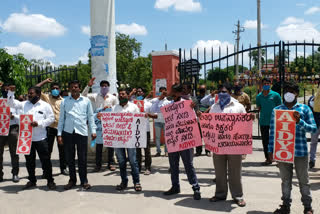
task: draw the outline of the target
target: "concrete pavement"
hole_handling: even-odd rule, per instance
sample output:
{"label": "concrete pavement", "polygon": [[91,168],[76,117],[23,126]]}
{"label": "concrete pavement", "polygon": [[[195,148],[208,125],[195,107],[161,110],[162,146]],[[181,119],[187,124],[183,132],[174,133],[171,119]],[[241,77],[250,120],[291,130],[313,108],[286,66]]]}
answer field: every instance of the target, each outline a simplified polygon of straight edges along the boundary
{"label": "concrete pavement", "polygon": [[[186,214],[214,212],[212,213],[263,214],[271,213],[279,206],[281,194],[279,172],[275,164],[271,166],[264,166],[260,164],[264,159],[260,140],[254,140],[254,154],[248,155],[243,164],[243,181],[244,197],[247,203],[247,207],[241,208],[232,203],[230,193],[226,202],[211,203],[208,199],[214,195],[215,185],[212,180],[215,176],[211,157],[203,156],[194,158],[194,163],[201,188],[202,201],[193,201],[192,196],[193,192],[184,173],[182,162],[180,162],[181,176],[181,193],[174,196],[163,196],[162,192],[169,189],[171,184],[168,169],[168,159],[164,157],[154,157],[152,174],[148,176],[141,174],[141,183],[144,190],[140,193],[136,193],[133,188],[131,176],[129,179],[129,189],[121,192],[115,190],[115,186],[120,183],[119,170],[112,172],[106,170],[99,173],[88,173],[89,182],[93,187],[88,191],[82,191],[80,187],[64,192],[63,187],[68,181],[68,176],[59,175],[58,158],[57,149],[55,144],[53,156],[53,173],[57,187],[57,191],[48,191],[45,180],[40,178],[42,171],[38,160],[36,172],[38,176],[37,188],[23,191],[22,187],[27,183],[27,175],[24,156],[20,157],[21,166],[20,173],[21,181],[16,184],[11,181],[11,168],[9,151],[5,151],[4,158],[4,182],[0,183],[0,214],[32,214],[36,213],[55,214],[81,214],[90,213],[94,214],[133,213],[145,214],[154,213],[182,213]],[[313,198],[313,206],[317,213],[320,213],[320,159],[318,159],[315,169],[310,172],[310,179]],[[303,207],[300,201],[300,195],[296,178],[293,182],[292,198],[293,196],[292,213],[303,213]],[[90,163],[89,171],[94,167]],[[151,154],[155,154],[154,147]]]}

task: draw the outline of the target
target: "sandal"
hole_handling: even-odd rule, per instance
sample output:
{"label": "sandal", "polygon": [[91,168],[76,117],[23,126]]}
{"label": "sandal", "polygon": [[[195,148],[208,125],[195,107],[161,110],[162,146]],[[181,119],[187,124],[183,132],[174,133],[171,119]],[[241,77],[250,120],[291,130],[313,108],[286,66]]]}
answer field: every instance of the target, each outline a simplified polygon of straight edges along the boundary
{"label": "sandal", "polygon": [[142,189],[141,184],[138,183],[134,185],[134,187],[135,191],[140,192],[138,191],[142,191]]}
{"label": "sandal", "polygon": [[120,184],[116,186],[116,190],[120,190],[119,191],[123,190],[127,188],[127,184],[121,183]]}
{"label": "sandal", "polygon": [[116,170],[115,166],[111,165],[109,167],[110,172],[111,171],[115,171]]}
{"label": "sandal", "polygon": [[208,200],[211,202],[225,201],[227,199],[225,198],[219,198],[215,196],[214,196]]}
{"label": "sandal", "polygon": [[234,199],[234,202],[240,207],[245,207],[246,205],[246,201],[245,203],[244,199]]}

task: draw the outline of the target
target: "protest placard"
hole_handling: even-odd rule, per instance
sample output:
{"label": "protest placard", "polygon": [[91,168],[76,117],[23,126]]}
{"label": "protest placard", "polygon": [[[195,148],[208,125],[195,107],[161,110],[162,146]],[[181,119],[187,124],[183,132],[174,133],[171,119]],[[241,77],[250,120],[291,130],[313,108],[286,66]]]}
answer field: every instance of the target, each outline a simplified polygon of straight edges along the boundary
{"label": "protest placard", "polygon": [[144,100],[134,100],[134,104],[136,104],[140,110],[140,112],[144,112]]}
{"label": "protest placard", "polygon": [[195,112],[191,107],[192,100],[186,100],[184,101],[176,102],[165,106],[160,109],[163,115],[165,122],[165,140],[167,147],[169,153],[180,151],[188,149],[199,146],[202,146],[202,142],[198,125]]}
{"label": "protest placard", "polygon": [[295,120],[293,115],[294,111],[290,110],[275,110],[274,113],[275,117],[274,140],[274,148],[273,157],[275,161],[291,163],[294,163],[295,145],[296,120]]}
{"label": "protest placard", "polygon": [[147,121],[145,117],[145,114],[141,113],[112,113],[106,112],[108,113],[102,113],[101,119],[102,123],[103,143],[105,147],[124,148],[146,148],[146,141],[147,137],[146,126]]}
{"label": "protest placard", "polygon": [[252,154],[252,123],[251,114],[235,113],[203,113],[200,117],[200,125],[202,133],[203,138],[206,146],[206,149],[211,151],[216,154]]}
{"label": "protest placard", "polygon": [[10,108],[7,104],[7,99],[0,99],[0,136],[7,136],[9,135],[10,123]]}
{"label": "protest placard", "polygon": [[32,142],[32,136],[33,130],[31,124],[33,121],[33,115],[20,115],[20,123],[19,130],[18,143],[17,147],[16,154],[20,154],[29,155],[30,153]]}

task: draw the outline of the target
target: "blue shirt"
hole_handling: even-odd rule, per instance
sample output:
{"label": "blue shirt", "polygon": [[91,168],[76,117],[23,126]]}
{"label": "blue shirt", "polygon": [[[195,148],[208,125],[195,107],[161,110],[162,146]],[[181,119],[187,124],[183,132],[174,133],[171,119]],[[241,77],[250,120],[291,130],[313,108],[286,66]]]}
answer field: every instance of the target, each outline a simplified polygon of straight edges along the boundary
{"label": "blue shirt", "polygon": [[[287,106],[283,104],[279,106],[274,108],[274,110],[290,110],[294,110],[300,113],[300,120],[298,124],[296,124],[295,146],[295,157],[303,157],[308,155],[308,149],[306,136],[306,132],[309,132],[314,133],[317,131],[317,127],[311,109],[306,105],[298,103],[297,103],[291,108],[293,109],[288,109],[288,107]],[[274,111],[272,111],[272,113],[270,125],[270,132],[268,150],[271,153],[273,153],[274,147],[274,136],[275,138],[274,130],[275,126],[274,121],[275,120],[274,115]]]}
{"label": "blue shirt", "polygon": [[58,127],[58,136],[61,136],[62,131],[72,134],[74,132],[77,134],[84,136],[88,136],[88,132],[87,121],[93,135],[96,133],[96,127],[94,121],[93,112],[91,103],[89,99],[80,95],[80,97],[76,100],[71,96],[67,97],[61,102],[60,109],[60,113]]}

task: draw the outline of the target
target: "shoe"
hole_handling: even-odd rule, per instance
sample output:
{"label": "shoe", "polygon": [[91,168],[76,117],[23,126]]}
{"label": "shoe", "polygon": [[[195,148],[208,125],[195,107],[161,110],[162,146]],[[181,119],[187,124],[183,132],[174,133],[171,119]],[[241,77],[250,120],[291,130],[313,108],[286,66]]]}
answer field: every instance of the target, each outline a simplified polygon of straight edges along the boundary
{"label": "shoe", "polygon": [[100,172],[101,171],[101,167],[97,167],[97,166],[91,171],[94,173]]}
{"label": "shoe", "polygon": [[267,166],[272,164],[272,161],[268,160],[267,160],[260,165],[265,166]]}
{"label": "shoe", "polygon": [[69,190],[76,186],[74,182],[70,181],[69,181],[67,185],[64,186],[65,191],[66,190]]}
{"label": "shoe", "polygon": [[66,169],[61,169],[61,174],[63,175],[67,175],[65,176],[69,175],[69,171]]}
{"label": "shoe", "polygon": [[244,199],[234,199],[234,202],[240,207],[245,207],[246,205],[246,201],[245,203]]}
{"label": "shoe", "polygon": [[201,200],[201,195],[199,187],[198,188],[194,188],[193,186],[194,195],[193,193],[193,199],[196,200]]}
{"label": "shoe", "polygon": [[277,214],[290,214],[290,207],[286,205],[280,205],[280,208],[277,209],[272,213]]}
{"label": "shoe", "polygon": [[36,186],[36,183],[34,183],[30,181],[26,182],[28,183],[23,187],[23,190],[29,189]]}
{"label": "shoe", "polygon": [[172,187],[167,191],[162,194],[169,196],[170,195],[172,195],[180,193],[180,188],[178,187]]}
{"label": "shoe", "polygon": [[165,157],[168,157],[168,152],[165,152]]}
{"label": "shoe", "polygon": [[84,183],[82,186],[83,190],[87,190],[91,189],[91,185],[88,183]]}
{"label": "shoe", "polygon": [[160,157],[161,155],[161,153],[157,152],[155,156],[156,157]]}
{"label": "shoe", "polygon": [[311,161],[310,159],[309,165],[309,169],[315,168],[314,167],[315,165],[315,161]]}
{"label": "shoe", "polygon": [[56,184],[52,181],[51,183],[50,181],[47,185],[50,190],[55,190],[56,188]]}
{"label": "shoe", "polygon": [[134,188],[136,192],[138,192],[142,191],[142,187],[141,184],[137,183],[135,185],[134,183]]}
{"label": "shoe", "polygon": [[15,183],[18,183],[20,180],[19,176],[17,175],[13,175],[12,181]]}
{"label": "shoe", "polygon": [[148,169],[146,169],[144,173],[144,175],[150,175],[151,173],[152,172]]}
{"label": "shoe", "polygon": [[127,188],[127,184],[122,182],[120,184],[116,186],[116,190],[121,191]]}
{"label": "shoe", "polygon": [[311,208],[305,208],[304,210],[304,214],[313,214],[314,212],[315,211]]}
{"label": "shoe", "polygon": [[225,201],[227,199],[225,198],[221,198],[214,196],[208,200],[211,202]]}
{"label": "shoe", "polygon": [[110,171],[115,171],[116,170],[115,166],[111,165],[109,165],[108,168]]}

